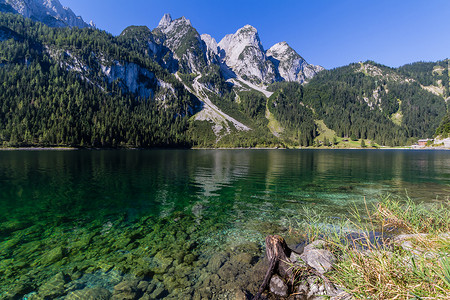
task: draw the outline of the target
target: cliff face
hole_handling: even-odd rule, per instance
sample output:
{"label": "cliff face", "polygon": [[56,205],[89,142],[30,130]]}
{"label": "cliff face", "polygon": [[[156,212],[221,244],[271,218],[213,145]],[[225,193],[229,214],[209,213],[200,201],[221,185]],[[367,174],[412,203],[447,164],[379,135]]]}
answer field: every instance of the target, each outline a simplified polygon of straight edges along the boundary
{"label": "cliff face", "polygon": [[221,61],[222,63],[227,65],[235,74],[254,83],[261,84],[269,84],[278,80],[276,69],[272,62],[267,58],[256,29],[250,25],[246,25],[234,34],[229,34],[222,39],[218,45]]}
{"label": "cliff face", "polygon": [[80,16],[76,16],[70,8],[64,7],[61,4],[58,0],[0,0],[0,11],[5,12],[9,12],[21,14],[25,17],[41,22],[51,27],[76,27],[83,28],[91,26],[84,22]]}
{"label": "cliff face", "polygon": [[285,42],[281,42],[276,44],[269,49],[266,53],[268,57],[274,64],[277,68],[281,78],[281,80],[292,82],[296,82],[303,83],[305,80],[313,78],[316,74],[325,69],[322,67],[308,64],[300,55]]}

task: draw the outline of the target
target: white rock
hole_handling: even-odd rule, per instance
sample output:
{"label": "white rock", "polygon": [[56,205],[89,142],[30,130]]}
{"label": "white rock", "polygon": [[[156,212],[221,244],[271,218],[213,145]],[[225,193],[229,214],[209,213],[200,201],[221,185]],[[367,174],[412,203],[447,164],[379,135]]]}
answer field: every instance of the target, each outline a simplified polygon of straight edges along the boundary
{"label": "white rock", "polygon": [[210,64],[219,64],[219,50],[218,45],[215,39],[208,34],[204,34],[200,35],[201,39],[205,44],[206,46],[206,57],[209,65]]}
{"label": "white rock", "polygon": [[285,42],[280,42],[271,47],[266,53],[269,59],[278,67],[278,71],[283,80],[292,82],[296,82],[303,83],[306,79],[310,79],[315,76],[318,72],[322,71],[324,68],[320,66],[316,66],[308,64],[300,55]]}
{"label": "white rock", "polygon": [[[71,9],[67,7],[63,7],[58,0],[0,0],[0,4],[4,4],[8,5],[16,12],[28,18],[32,18],[53,27],[76,27],[83,28],[91,26],[84,22],[82,18],[75,15]],[[53,17],[53,19],[49,19],[49,17]]]}
{"label": "white rock", "polygon": [[259,83],[271,83],[276,81],[276,72],[272,62],[267,58],[259,37],[257,30],[252,25],[246,25],[234,34],[227,35],[218,43],[221,62],[227,65],[234,72],[240,77],[247,78],[251,81]]}
{"label": "white rock", "polygon": [[168,26],[169,26],[172,21],[172,18],[170,14],[165,14],[160,21],[158,27],[163,28],[167,27]]}

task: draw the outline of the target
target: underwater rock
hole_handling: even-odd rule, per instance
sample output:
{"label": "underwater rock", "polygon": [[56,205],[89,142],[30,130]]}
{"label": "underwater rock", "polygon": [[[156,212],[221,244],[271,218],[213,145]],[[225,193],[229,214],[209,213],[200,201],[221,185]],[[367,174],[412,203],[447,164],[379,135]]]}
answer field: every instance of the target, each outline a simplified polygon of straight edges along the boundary
{"label": "underwater rock", "polygon": [[97,287],[95,288],[87,288],[69,293],[67,297],[64,299],[69,300],[82,300],[80,299],[87,300],[107,300],[111,298],[111,293],[107,290],[103,288]]}
{"label": "underwater rock", "polygon": [[228,261],[221,267],[217,273],[220,277],[220,278],[226,282],[229,282],[233,280],[238,275],[238,271],[236,267],[234,266]]}
{"label": "underwater rock", "polygon": [[237,265],[241,264],[245,265],[249,265],[251,264],[253,260],[253,256],[251,254],[247,253],[239,253],[239,254],[231,256],[230,261],[232,264]]}
{"label": "underwater rock", "polygon": [[139,290],[138,289],[138,285],[139,281],[137,280],[126,280],[128,281],[123,281],[116,285],[114,288],[113,294],[111,299],[116,300],[132,300],[140,298],[138,294]]}
{"label": "underwater rock", "polygon": [[32,282],[21,282],[11,290],[0,296],[0,299],[5,300],[13,300],[20,299],[24,298],[22,296],[33,291],[33,287],[31,283]]}
{"label": "underwater rock", "polygon": [[146,292],[148,287],[149,287],[150,283],[147,281],[140,281],[137,286],[137,289],[143,292]]}
{"label": "underwater rock", "polygon": [[270,291],[274,294],[281,297],[287,297],[288,293],[288,287],[281,277],[277,275],[273,275],[270,282]]}
{"label": "underwater rock", "polygon": [[152,268],[152,272],[162,274],[166,273],[166,272],[172,264],[173,262],[173,258],[169,257],[166,257],[164,251],[160,251],[155,255],[154,260],[154,261],[157,265],[157,267]]}
{"label": "underwater rock", "polygon": [[184,262],[189,265],[193,263],[196,259],[197,257],[193,254],[189,254],[184,257]]}
{"label": "underwater rock", "polygon": [[225,262],[226,260],[226,255],[225,255],[222,253],[217,253],[213,255],[209,261],[209,262],[206,268],[209,271],[212,273],[216,273]]}
{"label": "underwater rock", "polygon": [[64,257],[64,252],[65,254],[64,248],[60,246],[59,246],[49,251],[42,257],[41,262],[44,265],[49,265],[55,263],[59,261]]}
{"label": "underwater rock", "polygon": [[167,294],[167,290],[165,288],[163,284],[159,283],[156,288],[150,295],[150,299],[157,299],[162,297]]}
{"label": "underwater rock", "polygon": [[243,291],[242,290],[238,290],[235,292],[234,299],[235,300],[247,300],[248,298],[247,294]]}
{"label": "underwater rock", "polygon": [[54,276],[48,281],[41,286],[38,291],[38,295],[45,299],[53,299],[57,297],[61,296],[65,293],[65,289],[64,285],[66,284],[66,280],[65,275],[61,272]]}

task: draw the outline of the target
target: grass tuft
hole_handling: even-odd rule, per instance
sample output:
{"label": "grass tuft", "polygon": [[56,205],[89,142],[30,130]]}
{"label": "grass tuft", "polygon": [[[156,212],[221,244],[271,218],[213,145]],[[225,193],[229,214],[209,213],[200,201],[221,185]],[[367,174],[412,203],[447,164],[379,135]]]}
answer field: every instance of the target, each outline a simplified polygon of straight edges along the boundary
{"label": "grass tuft", "polygon": [[[316,239],[323,239],[327,241],[330,249],[338,258],[338,262],[328,276],[331,280],[351,293],[358,299],[450,299],[450,209],[448,201],[437,204],[417,204],[408,197],[402,200],[389,195],[381,198],[377,204],[370,208],[366,206],[363,213],[357,209],[353,208],[351,220],[341,220],[334,224],[331,218],[325,218],[319,213],[306,209],[302,210],[302,221],[296,221],[296,228],[309,241]],[[369,216],[366,222],[363,216]]]}

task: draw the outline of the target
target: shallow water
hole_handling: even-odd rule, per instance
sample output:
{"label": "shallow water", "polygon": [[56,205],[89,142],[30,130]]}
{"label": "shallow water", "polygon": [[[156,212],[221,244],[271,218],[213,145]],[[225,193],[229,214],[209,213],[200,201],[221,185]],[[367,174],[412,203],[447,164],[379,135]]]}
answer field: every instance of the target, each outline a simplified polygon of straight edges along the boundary
{"label": "shallow water", "polygon": [[[363,207],[365,198],[369,204],[383,194],[408,195],[416,201],[435,202],[448,200],[450,193],[450,151],[365,150],[113,150],[106,151],[1,151],[0,157],[0,295],[17,291],[16,295],[32,295],[50,293],[44,288],[58,272],[64,272],[64,288],[49,298],[62,298],[75,291],[88,287],[103,287],[111,291],[114,285],[128,278],[139,278],[153,284],[153,298],[205,297],[213,298],[236,286],[249,292],[256,288],[262,266],[258,262],[263,253],[264,236],[275,233],[288,235],[287,229],[303,207],[314,208],[326,215],[338,218],[347,216],[351,206]],[[289,237],[294,244],[295,237]]]}

